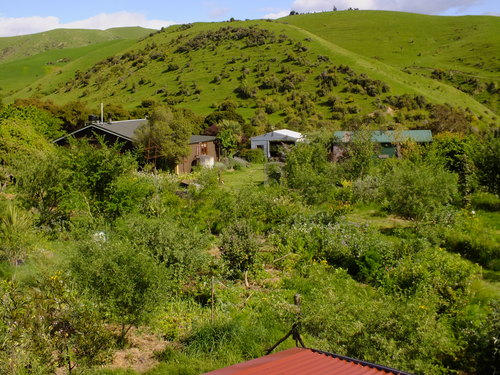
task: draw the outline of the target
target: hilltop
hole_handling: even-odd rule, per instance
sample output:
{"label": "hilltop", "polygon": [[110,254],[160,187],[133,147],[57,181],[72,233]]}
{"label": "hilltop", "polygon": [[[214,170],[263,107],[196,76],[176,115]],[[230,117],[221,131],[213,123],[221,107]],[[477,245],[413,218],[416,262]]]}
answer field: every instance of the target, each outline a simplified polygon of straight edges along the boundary
{"label": "hilltop", "polygon": [[57,50],[81,47],[114,40],[133,39],[138,39],[146,36],[154,30],[137,27],[124,27],[122,28],[113,28],[105,30],[71,29],[58,29],[34,34],[0,38],[0,63],[21,59],[32,56],[51,50]]}
{"label": "hilltop", "polygon": [[[479,128],[496,125],[499,99],[498,33],[499,21],[494,17],[442,17],[392,12],[362,11],[344,11],[290,16],[276,21],[239,21],[219,23],[201,23],[171,26],[134,43],[105,42],[84,47],[64,51],[74,53],[74,61],[67,63],[59,52],[57,64],[42,66],[43,62],[56,54],[53,50],[22,60],[0,65],[0,78],[5,102],[24,97],[48,98],[60,104],[79,99],[94,107],[101,102],[118,104],[128,109],[150,106],[157,101],[188,108],[205,117],[229,98],[239,114],[259,127],[286,125],[293,129],[307,130],[325,126],[336,127],[340,124],[354,128],[361,122],[372,122],[391,126],[403,122],[410,127],[420,127],[439,118],[456,117],[474,127]],[[23,71],[8,75],[16,78],[8,84],[5,71],[11,73],[22,65],[38,71],[36,79],[22,81]],[[444,109],[429,105],[449,105]]]}

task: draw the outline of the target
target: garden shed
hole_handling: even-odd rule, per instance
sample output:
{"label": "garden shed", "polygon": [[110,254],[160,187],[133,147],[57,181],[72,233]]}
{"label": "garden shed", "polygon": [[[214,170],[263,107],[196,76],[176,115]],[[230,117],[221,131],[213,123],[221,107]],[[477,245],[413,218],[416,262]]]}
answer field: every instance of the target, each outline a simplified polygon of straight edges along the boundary
{"label": "garden shed", "polygon": [[279,375],[283,374],[292,375],[382,375],[410,375],[408,373],[384,366],[348,357],[307,348],[293,348],[227,367],[204,374],[207,375]]}
{"label": "garden shed", "polygon": [[280,129],[282,130],[277,130],[261,135],[251,138],[251,149],[263,149],[264,155],[268,158],[278,156],[279,147],[285,145],[290,145],[304,140],[304,136],[300,133],[286,129]]}
{"label": "garden shed", "polygon": [[[400,131],[386,130],[378,130],[372,132],[372,141],[380,145],[379,158],[384,158],[396,156],[398,155],[398,145],[407,141],[412,141],[421,144],[429,143],[432,142],[432,132],[429,130],[404,130]],[[355,133],[351,131],[336,131],[333,136],[341,142],[345,144],[350,142]],[[334,147],[334,154],[336,154],[340,151]]]}

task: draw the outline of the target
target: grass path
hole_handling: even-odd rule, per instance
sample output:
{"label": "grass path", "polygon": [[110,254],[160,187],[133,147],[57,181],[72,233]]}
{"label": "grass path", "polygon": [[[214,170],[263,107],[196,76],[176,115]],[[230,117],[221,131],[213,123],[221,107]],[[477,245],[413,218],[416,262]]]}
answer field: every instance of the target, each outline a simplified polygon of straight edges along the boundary
{"label": "grass path", "polygon": [[265,180],[264,165],[262,164],[251,164],[248,168],[244,168],[240,170],[227,170],[222,172],[222,180],[226,189],[236,190],[240,190],[246,187],[253,186],[262,186]]}

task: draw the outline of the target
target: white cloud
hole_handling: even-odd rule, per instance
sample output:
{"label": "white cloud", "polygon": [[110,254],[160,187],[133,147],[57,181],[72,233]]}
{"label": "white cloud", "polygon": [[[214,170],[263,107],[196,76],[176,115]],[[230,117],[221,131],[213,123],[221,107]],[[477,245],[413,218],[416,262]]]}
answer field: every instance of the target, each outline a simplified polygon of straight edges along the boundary
{"label": "white cloud", "polygon": [[365,10],[386,10],[410,12],[429,14],[437,14],[453,8],[467,7],[476,4],[481,3],[481,0],[436,0],[432,1],[416,0],[293,0],[292,9],[301,12],[328,11],[333,9],[334,4],[338,10],[344,10],[350,7]]}
{"label": "white cloud", "polygon": [[277,19],[283,17],[288,16],[290,12],[289,10],[284,10],[280,11],[277,11],[266,14],[261,18],[268,19]]}
{"label": "white cloud", "polygon": [[12,18],[0,17],[0,36],[10,36],[28,34],[46,31],[58,28],[105,29],[116,27],[137,26],[141,26],[146,28],[159,29],[174,24],[175,22],[164,20],[148,20],[144,14],[127,12],[126,11],[114,13],[102,13],[87,19],[65,23],[61,23],[59,18],[55,17],[40,17],[36,16],[32,17]]}

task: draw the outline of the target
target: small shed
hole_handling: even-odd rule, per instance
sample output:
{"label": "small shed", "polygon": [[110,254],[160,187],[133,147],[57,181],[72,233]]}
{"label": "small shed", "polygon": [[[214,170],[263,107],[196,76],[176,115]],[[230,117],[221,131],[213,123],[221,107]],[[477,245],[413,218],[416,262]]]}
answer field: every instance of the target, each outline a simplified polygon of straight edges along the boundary
{"label": "small shed", "polygon": [[278,155],[278,149],[280,146],[294,144],[304,140],[304,136],[300,133],[286,129],[281,129],[251,138],[251,149],[263,149],[264,155],[268,158],[273,157]]}
{"label": "small shed", "polygon": [[[432,134],[431,130],[405,130],[401,131],[385,130],[372,131],[372,142],[380,144],[381,148],[378,157],[383,158],[397,156],[398,152],[398,145],[409,140],[422,144],[428,143],[432,142]],[[333,135],[343,143],[349,143],[355,133],[351,131],[336,131]]]}
{"label": "small shed", "polygon": [[210,372],[204,375],[280,375],[284,374],[291,375],[391,375],[411,375],[405,372],[388,367],[340,355],[307,348],[292,348],[245,362]]}

